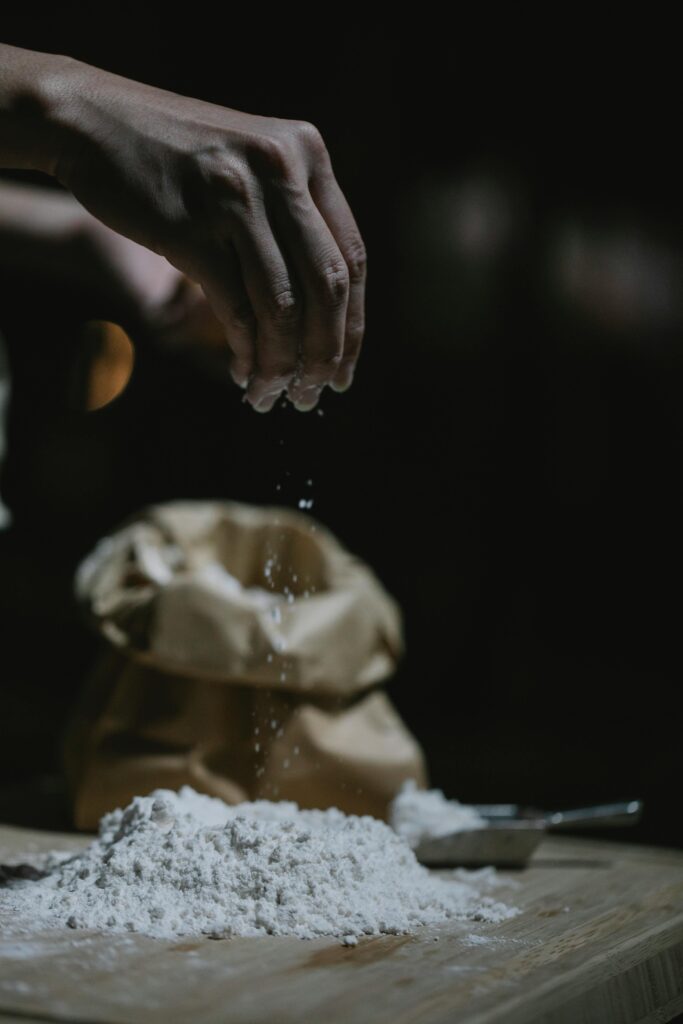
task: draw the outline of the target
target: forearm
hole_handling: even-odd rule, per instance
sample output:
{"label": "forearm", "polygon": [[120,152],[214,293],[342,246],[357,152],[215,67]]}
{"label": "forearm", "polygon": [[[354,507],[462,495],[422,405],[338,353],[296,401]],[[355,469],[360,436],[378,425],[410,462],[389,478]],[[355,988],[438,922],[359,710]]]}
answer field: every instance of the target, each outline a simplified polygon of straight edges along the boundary
{"label": "forearm", "polygon": [[28,51],[0,43],[0,167],[36,170],[54,175],[68,141],[70,130],[63,114],[75,85],[81,65],[67,57]]}
{"label": "forearm", "polygon": [[312,410],[327,383],[342,391],[350,385],[361,344],[364,323],[365,253],[358,227],[335,178],[325,143],[312,124],[243,113],[128,80],[72,60],[0,46],[0,166],[39,169],[55,176],[97,220],[115,232],[167,259],[174,268],[200,285],[226,332],[233,355],[232,372],[255,409],[268,412],[284,389],[299,409]]}

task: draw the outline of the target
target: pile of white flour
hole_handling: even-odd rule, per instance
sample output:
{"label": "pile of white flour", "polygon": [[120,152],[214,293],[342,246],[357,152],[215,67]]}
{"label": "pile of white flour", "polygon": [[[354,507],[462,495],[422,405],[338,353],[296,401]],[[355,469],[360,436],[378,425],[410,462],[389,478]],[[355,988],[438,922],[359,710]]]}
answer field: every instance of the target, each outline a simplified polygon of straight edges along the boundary
{"label": "pile of white flour", "polygon": [[474,807],[447,799],[441,790],[420,790],[414,781],[409,780],[405,782],[402,788],[391,804],[390,811],[390,825],[412,848],[416,848],[423,839],[433,838],[455,832],[481,828],[487,823]]}
{"label": "pile of white flour", "polygon": [[232,807],[185,787],[178,793],[160,790],[102,818],[99,837],[83,852],[66,860],[55,857],[45,877],[36,881],[15,880],[0,891],[0,907],[36,927],[65,927],[140,932],[165,938],[205,934],[215,936],[291,935],[300,937],[337,936],[352,944],[361,935],[410,932],[419,927],[451,919],[503,921],[517,912],[481,893],[473,881],[435,876],[419,864],[406,842],[383,823],[369,817],[348,816],[337,810],[317,811],[299,810],[296,804],[261,801]]}

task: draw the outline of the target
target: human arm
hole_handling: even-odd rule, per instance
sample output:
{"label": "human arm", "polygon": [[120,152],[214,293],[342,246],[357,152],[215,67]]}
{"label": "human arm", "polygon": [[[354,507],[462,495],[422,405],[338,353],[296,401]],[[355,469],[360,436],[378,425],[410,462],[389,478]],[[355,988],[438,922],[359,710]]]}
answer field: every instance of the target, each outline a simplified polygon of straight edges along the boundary
{"label": "human arm", "polygon": [[216,343],[220,327],[211,315],[202,292],[162,257],[108,228],[89,213],[69,193],[51,188],[2,181],[0,185],[0,267],[30,275],[42,275],[67,285],[78,295],[90,296],[89,308],[103,318],[117,320],[134,333],[140,327],[164,339],[168,336],[183,338],[187,342]]}
{"label": "human arm", "polygon": [[159,254],[201,286],[225,329],[233,357],[233,374],[254,407],[266,412],[284,389],[300,409],[313,408],[325,383],[344,391],[351,381],[362,339],[365,274],[364,246],[319,133],[309,124],[242,113],[130,81],[72,60],[0,46],[0,164],[37,169],[56,176],[95,217],[116,231]]}

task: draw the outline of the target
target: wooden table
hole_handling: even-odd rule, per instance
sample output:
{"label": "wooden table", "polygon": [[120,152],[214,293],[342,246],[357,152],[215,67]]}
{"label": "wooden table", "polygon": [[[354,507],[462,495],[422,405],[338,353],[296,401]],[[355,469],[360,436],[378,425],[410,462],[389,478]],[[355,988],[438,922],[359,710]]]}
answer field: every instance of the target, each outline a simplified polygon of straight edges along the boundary
{"label": "wooden table", "polygon": [[[179,1024],[381,1024],[454,1024],[533,1024],[624,1024],[668,1021],[683,1010],[683,853],[554,837],[544,843],[527,871],[501,874],[510,884],[493,895],[521,908],[522,915],[501,925],[462,923],[424,930],[417,935],[364,939],[353,949],[328,940],[304,941],[286,938],[160,941],[137,935],[112,936],[68,930],[11,938],[0,919],[0,1024],[51,1020]],[[80,847],[84,839],[0,827],[0,863],[18,862],[37,850]]]}

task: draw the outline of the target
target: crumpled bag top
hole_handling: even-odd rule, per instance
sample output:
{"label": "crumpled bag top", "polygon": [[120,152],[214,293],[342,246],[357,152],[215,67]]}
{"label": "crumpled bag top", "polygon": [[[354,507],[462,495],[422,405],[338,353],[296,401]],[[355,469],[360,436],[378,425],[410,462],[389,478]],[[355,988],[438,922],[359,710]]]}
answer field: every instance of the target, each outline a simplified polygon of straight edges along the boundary
{"label": "crumpled bag top", "polygon": [[149,508],[112,535],[103,539],[82,563],[76,575],[76,592],[106,638],[137,660],[163,670],[192,677],[334,696],[350,696],[391,675],[403,647],[399,608],[366,565],[346,551],[331,533],[309,516],[283,508],[260,508],[232,502],[176,502]]}

